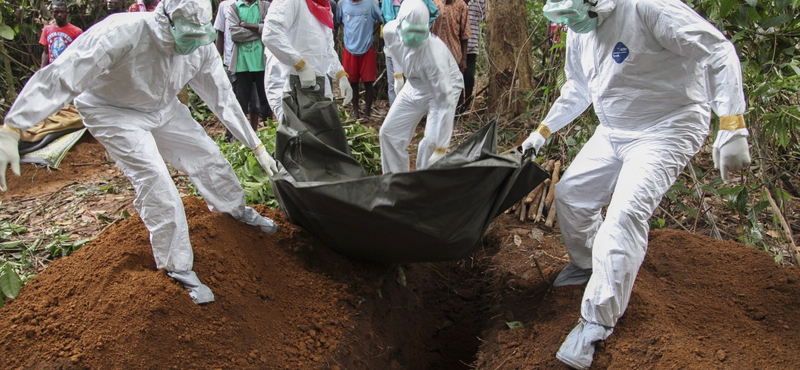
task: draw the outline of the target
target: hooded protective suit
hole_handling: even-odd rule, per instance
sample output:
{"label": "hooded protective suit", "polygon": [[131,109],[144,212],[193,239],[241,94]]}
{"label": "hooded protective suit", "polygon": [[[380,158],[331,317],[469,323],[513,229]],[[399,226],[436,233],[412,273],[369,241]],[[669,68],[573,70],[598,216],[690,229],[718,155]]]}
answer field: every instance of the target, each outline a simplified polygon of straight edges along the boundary
{"label": "hooded protective suit", "polygon": [[[267,64],[265,75],[269,104],[278,118],[282,120],[282,92],[290,90],[288,75],[298,75],[305,65],[312,68],[315,75],[334,77],[340,84],[345,100],[343,104],[347,104],[352,96],[352,89],[346,79],[346,75],[334,47],[332,30],[314,17],[305,0],[283,0],[273,2],[266,17],[262,34],[262,40],[266,48]],[[326,78],[325,95],[332,98],[332,90]],[[277,96],[277,86],[282,86],[281,97]],[[280,66],[280,70],[274,69]]]}
{"label": "hooded protective suit", "polygon": [[393,60],[396,77],[400,76],[396,83],[402,84],[402,75],[407,79],[390,109],[380,130],[381,157],[383,173],[407,172],[410,168],[407,148],[422,117],[427,113],[427,121],[423,138],[418,147],[416,169],[420,170],[429,167],[432,155],[434,161],[444,155],[450,143],[456,106],[460,93],[464,86],[463,78],[457,63],[447,47],[437,36],[431,35],[417,47],[410,47],[405,45],[400,34],[400,26],[403,21],[427,26],[430,14],[427,5],[420,0],[407,0],[402,3],[396,19],[387,23],[384,27],[385,53]]}
{"label": "hooded protective suit", "polygon": [[[187,55],[177,54],[169,20],[181,19],[203,26],[211,21],[211,3],[207,0],[163,0],[152,13],[129,13],[113,15],[96,24],[79,38],[53,63],[36,73],[28,82],[7,115],[5,125],[25,130],[60,109],[66,103],[73,100],[90,132],[108,151],[132,183],[137,193],[134,205],[151,234],[151,242],[157,267],[172,272],[183,272],[183,278],[175,277],[187,287],[193,286],[193,297],[198,304],[213,301],[213,294],[192,274],[193,256],[183,204],[164,161],[169,162],[174,168],[187,173],[213,211],[224,213],[268,232],[276,232],[277,225],[246,206],[244,192],[231,167],[201,126],[193,120],[187,107],[178,102],[175,95],[188,83],[237,139],[260,154],[259,162],[268,157],[237,102],[214,45],[204,45]],[[274,169],[274,160],[271,165],[262,164],[268,173]]]}
{"label": "hooded protective suit", "polygon": [[[556,357],[575,368],[585,368],[591,364],[595,341],[606,339],[627,307],[636,275],[646,253],[650,218],[663,196],[692,157],[698,152],[708,133],[712,109],[719,117],[739,117],[741,125],[721,129],[715,149],[748,135],[740,116],[746,111],[740,64],[734,46],[715,28],[685,4],[677,0],[601,0],[592,10],[599,14],[598,27],[587,33],[568,32],[565,70],[567,79],[559,97],[538,129],[529,139],[537,150],[549,133],[565,126],[592,104],[601,123],[555,187],[559,225],[572,262],[559,276],[554,285],[582,284],[588,280],[582,303],[582,320],[565,342]],[[607,204],[605,221],[600,211]]]}

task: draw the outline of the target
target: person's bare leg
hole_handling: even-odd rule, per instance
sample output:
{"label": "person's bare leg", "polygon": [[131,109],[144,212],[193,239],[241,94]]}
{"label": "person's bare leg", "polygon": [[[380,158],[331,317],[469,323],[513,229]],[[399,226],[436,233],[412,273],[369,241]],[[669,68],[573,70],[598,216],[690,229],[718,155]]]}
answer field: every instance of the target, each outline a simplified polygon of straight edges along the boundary
{"label": "person's bare leg", "polygon": [[352,102],[353,106],[354,116],[357,120],[361,118],[361,113],[359,109],[360,101],[359,82],[355,81],[357,82],[351,82],[350,84],[352,88],[353,92],[353,98]]}
{"label": "person's bare leg", "polygon": [[371,111],[372,106],[375,93],[374,92],[374,82],[364,82],[365,90],[364,96],[365,102],[365,111],[364,118],[368,120],[370,119]]}
{"label": "person's bare leg", "polygon": [[257,112],[250,112],[249,117],[250,124],[254,131],[257,131],[258,129],[259,124],[260,112],[256,111]]}

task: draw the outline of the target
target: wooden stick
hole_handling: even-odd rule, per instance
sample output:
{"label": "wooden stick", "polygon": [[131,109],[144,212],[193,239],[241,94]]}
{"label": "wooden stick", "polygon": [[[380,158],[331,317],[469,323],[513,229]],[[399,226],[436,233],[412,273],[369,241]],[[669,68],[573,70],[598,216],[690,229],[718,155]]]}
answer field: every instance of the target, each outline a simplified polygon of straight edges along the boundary
{"label": "wooden stick", "polygon": [[557,208],[555,203],[553,203],[549,211],[546,219],[545,226],[552,229],[555,218],[556,212],[556,208]]}
{"label": "wooden stick", "polygon": [[543,187],[543,191],[541,199],[539,203],[537,213],[534,222],[539,222],[542,218],[544,207],[545,200],[548,194],[547,194],[549,187],[550,179],[547,179],[546,182],[548,184]]}
{"label": "wooden stick", "polygon": [[547,195],[547,199],[545,201],[545,209],[548,210],[550,209],[554,199],[555,194],[554,191],[555,186],[559,180],[559,175],[561,167],[561,160],[555,162],[551,177],[551,182],[549,190]]}
{"label": "wooden stick", "polygon": [[768,188],[764,186],[764,189],[767,195],[767,198],[774,213],[777,215],[784,230],[785,235],[789,241],[789,248],[793,258],[796,264],[800,261],[800,254],[794,241],[792,231],[786,220],[783,215],[772,196]]}
{"label": "wooden stick", "polygon": [[534,220],[538,209],[538,205],[542,196],[544,188],[544,181],[534,190],[534,197],[530,203],[529,202],[530,206],[528,210],[527,219],[530,220]]}
{"label": "wooden stick", "polygon": [[520,208],[521,210],[518,218],[520,222],[525,222],[525,221],[527,217],[526,205],[524,201],[520,201]]}
{"label": "wooden stick", "polygon": [[516,203],[514,207],[515,207],[514,216],[515,218],[519,218],[521,212],[521,208],[523,208],[519,205],[524,205],[524,202],[520,201],[521,202]]}
{"label": "wooden stick", "polygon": [[554,162],[556,162],[552,159],[551,159],[546,162],[545,167],[544,167],[547,172],[551,172],[553,170]]}
{"label": "wooden stick", "polygon": [[535,197],[536,193],[536,192],[540,190],[541,184],[538,185],[540,186],[538,186],[529,193],[524,199],[526,204],[528,204],[532,203]]}

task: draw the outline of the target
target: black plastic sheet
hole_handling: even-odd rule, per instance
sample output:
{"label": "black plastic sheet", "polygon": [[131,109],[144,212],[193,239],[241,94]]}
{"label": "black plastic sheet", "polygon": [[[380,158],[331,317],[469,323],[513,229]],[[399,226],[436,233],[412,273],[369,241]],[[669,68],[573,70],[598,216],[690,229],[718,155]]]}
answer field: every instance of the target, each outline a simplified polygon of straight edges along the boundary
{"label": "black plastic sheet", "polygon": [[548,173],[529,159],[517,154],[496,155],[496,126],[494,122],[483,127],[428,169],[410,172],[368,176],[358,162],[351,157],[335,102],[325,98],[321,89],[300,89],[296,76],[292,76],[292,92],[284,98],[284,120],[277,132],[275,159],[280,163],[279,172],[271,178],[273,189],[283,211],[291,221],[305,228],[337,252],[358,259],[386,262],[414,262],[452,260],[469,257],[476,248],[493,219],[549,177]]}

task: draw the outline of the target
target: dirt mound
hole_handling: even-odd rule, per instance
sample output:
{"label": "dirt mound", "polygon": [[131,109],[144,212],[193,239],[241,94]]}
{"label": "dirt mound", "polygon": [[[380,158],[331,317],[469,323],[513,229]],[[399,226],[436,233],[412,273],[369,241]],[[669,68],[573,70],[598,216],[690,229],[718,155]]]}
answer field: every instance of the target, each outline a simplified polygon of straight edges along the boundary
{"label": "dirt mound", "polygon": [[155,268],[147,232],[139,218],[135,216],[111,228],[90,244],[69,257],[59,259],[25,286],[17,300],[7,302],[0,317],[0,347],[6,355],[0,357],[1,367],[34,369],[79,368],[105,369],[122,368],[150,369],[160,368],[217,368],[290,369],[313,368],[305,364],[322,364],[335,354],[344,334],[351,329],[349,319],[354,311],[348,302],[347,287],[319,274],[308,271],[291,251],[294,228],[275,212],[259,209],[279,222],[280,232],[276,235],[268,235],[225,216],[210,213],[202,201],[186,197],[186,207],[195,254],[195,272],[215,292],[217,303],[197,307],[178,284]]}
{"label": "dirt mound", "polygon": [[[281,213],[257,206],[258,211],[278,221],[281,232],[271,236],[224,216],[210,213],[202,200],[185,198],[197,274],[215,292],[217,303],[196,307],[180,286],[154,266],[147,232],[137,214],[115,224],[70,257],[59,258],[25,286],[17,300],[7,300],[0,314],[0,369],[222,369],[455,370],[566,369],[553,355],[579,318],[583,287],[551,288],[549,284],[568,260],[556,229],[535,231],[504,214],[492,225],[483,245],[470,260],[403,265],[403,275],[395,265],[376,265],[347,259],[320,245],[304,231],[289,224]],[[778,267],[767,254],[734,242],[721,242],[682,231],[653,231],[648,254],[639,274],[629,308],[610,338],[597,349],[594,368],[631,369],[800,369],[800,270]],[[8,174],[10,191],[0,194],[4,209],[0,221],[13,221],[32,208],[46,210],[37,217],[47,224],[75,224],[78,212],[55,212],[58,205],[75,203],[90,213],[106,203],[107,215],[119,215],[119,204],[130,205],[133,191],[124,190],[101,202],[84,203],[95,198],[61,194],[83,184],[128,184],[115,166],[107,164],[103,147],[91,140],[76,145],[56,172],[24,165],[22,178]],[[51,200],[34,207],[27,204],[43,196]],[[522,328],[508,329],[518,321]],[[59,201],[61,195],[76,199]]]}
{"label": "dirt mound", "polygon": [[[673,368],[700,369],[781,369],[800,368],[800,323],[797,319],[800,302],[800,272],[796,267],[785,268],[777,266],[768,254],[735,242],[716,240],[680,231],[665,230],[651,232],[648,254],[640,270],[628,309],[607,341],[598,346],[593,368],[634,369]],[[506,275],[499,284],[506,286],[501,303],[497,303],[494,309],[505,313],[483,337],[486,341],[480,350],[476,367],[480,369],[566,369],[555,357],[555,353],[580,316],[580,303],[584,287],[566,287],[549,289],[534,270],[527,284],[507,284],[514,274]],[[506,262],[514,252],[501,249],[492,259],[495,264]],[[509,319],[521,320],[525,327],[511,330],[505,322]],[[554,279],[558,270],[543,268],[549,282]],[[552,246],[542,245],[539,250],[550,251]]]}

